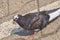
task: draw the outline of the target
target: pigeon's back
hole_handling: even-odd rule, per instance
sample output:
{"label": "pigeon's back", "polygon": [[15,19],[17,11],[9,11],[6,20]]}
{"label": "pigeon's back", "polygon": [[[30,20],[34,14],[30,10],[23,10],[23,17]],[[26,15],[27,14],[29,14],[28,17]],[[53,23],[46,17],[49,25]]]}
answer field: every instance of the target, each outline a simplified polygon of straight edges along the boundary
{"label": "pigeon's back", "polygon": [[28,30],[30,28],[32,23],[36,20],[37,20],[38,16],[37,18],[36,15],[38,13],[28,13],[30,14],[26,14],[24,17],[26,20],[26,24],[24,24]]}

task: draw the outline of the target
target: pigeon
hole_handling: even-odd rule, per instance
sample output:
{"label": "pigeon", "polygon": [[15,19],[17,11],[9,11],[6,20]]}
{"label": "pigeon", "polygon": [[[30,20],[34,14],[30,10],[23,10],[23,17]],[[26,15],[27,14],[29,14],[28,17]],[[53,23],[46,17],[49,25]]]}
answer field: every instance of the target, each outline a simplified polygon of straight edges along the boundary
{"label": "pigeon", "polygon": [[46,28],[47,23],[48,25],[49,19],[50,18],[48,14],[43,14],[47,12],[46,11],[42,11],[41,13],[40,11],[38,16],[38,12],[33,13],[29,13],[23,16],[18,14],[19,15],[15,15],[13,18],[13,22],[14,21],[18,24],[24,29],[27,30],[33,30],[38,29],[42,30],[45,26]]}

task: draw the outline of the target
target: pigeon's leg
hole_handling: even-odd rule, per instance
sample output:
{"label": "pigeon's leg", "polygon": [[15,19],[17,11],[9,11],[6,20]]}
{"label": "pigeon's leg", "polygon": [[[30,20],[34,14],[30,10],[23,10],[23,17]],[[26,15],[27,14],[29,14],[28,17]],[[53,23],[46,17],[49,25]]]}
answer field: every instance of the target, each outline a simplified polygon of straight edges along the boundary
{"label": "pigeon's leg", "polygon": [[34,34],[32,34],[32,40],[34,40]]}
{"label": "pigeon's leg", "polygon": [[32,35],[31,34],[32,39],[30,40],[34,40],[34,35],[35,37],[34,33],[34,31]]}

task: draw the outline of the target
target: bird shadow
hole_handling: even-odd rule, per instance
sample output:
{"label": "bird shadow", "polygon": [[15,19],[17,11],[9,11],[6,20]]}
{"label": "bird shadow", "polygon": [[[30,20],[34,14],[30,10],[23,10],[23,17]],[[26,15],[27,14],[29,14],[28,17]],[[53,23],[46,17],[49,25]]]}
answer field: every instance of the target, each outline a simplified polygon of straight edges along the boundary
{"label": "bird shadow", "polygon": [[20,28],[16,28],[11,31],[11,35],[14,34],[20,35],[21,36],[25,36],[32,35],[34,33],[33,30],[23,30],[25,29],[18,27]]}

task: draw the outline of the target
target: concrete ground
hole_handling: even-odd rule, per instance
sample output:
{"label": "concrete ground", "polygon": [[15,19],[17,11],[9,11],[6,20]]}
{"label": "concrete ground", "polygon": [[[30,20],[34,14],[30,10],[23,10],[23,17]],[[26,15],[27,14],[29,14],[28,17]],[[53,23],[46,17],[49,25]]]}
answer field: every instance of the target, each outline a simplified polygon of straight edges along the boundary
{"label": "concrete ground", "polygon": [[[42,37],[41,35],[41,31],[39,31],[39,32],[35,34],[35,40],[41,40],[39,39],[44,40],[60,40],[60,17],[57,18],[57,19],[52,22],[48,25],[47,26],[47,27],[42,30]],[[0,40],[29,40],[31,39],[30,35],[26,36],[21,36],[16,34],[12,35],[10,35],[11,31],[14,30],[14,29],[20,27],[16,24],[12,24],[12,20],[8,20],[10,21],[2,22],[4,23],[0,24]],[[53,9],[58,8],[60,7],[60,1],[55,1],[57,2],[54,2],[48,5],[44,6],[40,8],[42,10],[40,11],[45,10],[49,10]],[[1,38],[2,38],[3,39],[1,39]]]}

